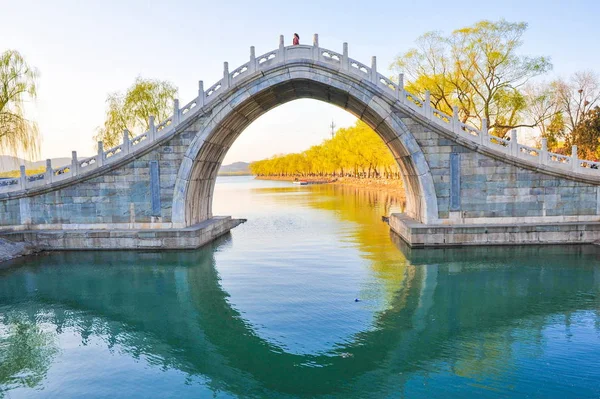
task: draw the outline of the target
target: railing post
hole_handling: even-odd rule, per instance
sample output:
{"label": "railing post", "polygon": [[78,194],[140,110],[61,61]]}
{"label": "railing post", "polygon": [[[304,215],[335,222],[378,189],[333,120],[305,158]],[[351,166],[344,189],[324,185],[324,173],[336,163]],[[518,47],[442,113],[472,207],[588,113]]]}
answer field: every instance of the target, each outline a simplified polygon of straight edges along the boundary
{"label": "railing post", "polygon": [[79,166],[77,155],[77,152],[72,150],[71,174],[71,176],[75,176],[78,174]]}
{"label": "railing post", "polygon": [[376,56],[372,56],[371,63],[371,82],[377,85],[377,67]]}
{"label": "railing post", "polygon": [[52,163],[51,159],[47,159],[46,162],[46,167],[45,178],[46,184],[48,184],[52,183],[53,171],[52,167]]}
{"label": "railing post", "polygon": [[98,167],[102,167],[104,164],[104,156],[103,143],[102,141],[98,141],[98,149],[97,160]]}
{"label": "railing post", "polygon": [[222,89],[227,89],[230,85],[230,77],[229,73],[228,62],[224,62],[223,71]]}
{"label": "railing post", "polygon": [[426,89],[425,94],[425,98],[423,104],[423,110],[424,114],[427,118],[431,118],[432,116],[431,102],[430,95],[430,91]]}
{"label": "railing post", "polygon": [[175,126],[179,124],[180,120],[180,112],[179,99],[174,99],[173,102],[173,110],[172,125]]}
{"label": "railing post", "polygon": [[572,147],[571,162],[572,171],[576,171],[580,168],[579,167],[578,148],[577,145],[573,145]]}
{"label": "railing post", "polygon": [[487,119],[483,118],[481,123],[480,142],[481,145],[486,146],[489,144],[488,123]]}
{"label": "railing post", "polygon": [[514,129],[510,131],[510,149],[511,155],[515,156],[516,158],[518,155],[518,142],[517,131],[518,130]]}
{"label": "railing post", "polygon": [[279,45],[278,56],[280,62],[285,62],[285,50],[284,35],[280,35],[279,41]]}
{"label": "railing post", "polygon": [[205,96],[204,85],[202,80],[199,81],[198,96],[198,102],[197,106],[200,108],[204,106],[205,102]]}
{"label": "railing post", "polygon": [[25,190],[27,186],[27,182],[26,169],[25,165],[20,165],[20,185],[21,189]]}
{"label": "railing post", "polygon": [[123,134],[122,153],[125,154],[129,154],[130,150],[130,142],[129,131],[126,129],[124,129]]}
{"label": "railing post", "polygon": [[249,73],[255,72],[257,68],[256,65],[255,47],[251,45],[250,50],[250,58],[248,70]]}
{"label": "railing post", "polygon": [[347,71],[348,69],[349,71],[349,62],[348,47],[348,43],[344,41],[343,46],[342,65],[342,69]]}
{"label": "railing post", "polygon": [[456,134],[459,134],[460,130],[460,127],[459,112],[458,106],[453,106],[452,128]]}
{"label": "railing post", "polygon": [[149,116],[149,124],[148,137],[148,141],[150,142],[154,141],[156,133],[155,118],[154,116]]}
{"label": "railing post", "polygon": [[548,154],[547,147],[547,140],[546,138],[542,138],[541,143],[541,149],[539,157],[539,163],[544,165],[547,164],[547,152]]}
{"label": "railing post", "polygon": [[405,99],[404,92],[404,76],[401,72],[398,76],[398,82],[396,94],[397,98],[399,99],[401,103],[404,103]]}
{"label": "railing post", "polygon": [[317,33],[316,32],[313,36],[313,59],[314,61],[318,61],[320,57],[319,56],[319,37]]}

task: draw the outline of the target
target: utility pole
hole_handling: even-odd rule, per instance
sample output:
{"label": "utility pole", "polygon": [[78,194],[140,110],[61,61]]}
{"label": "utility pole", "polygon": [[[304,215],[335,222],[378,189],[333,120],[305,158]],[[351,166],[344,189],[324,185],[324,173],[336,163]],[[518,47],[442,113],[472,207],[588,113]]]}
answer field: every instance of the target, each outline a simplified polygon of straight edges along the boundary
{"label": "utility pole", "polygon": [[333,120],[332,121],[330,126],[331,130],[331,137],[333,140],[335,133],[335,128],[336,126]]}

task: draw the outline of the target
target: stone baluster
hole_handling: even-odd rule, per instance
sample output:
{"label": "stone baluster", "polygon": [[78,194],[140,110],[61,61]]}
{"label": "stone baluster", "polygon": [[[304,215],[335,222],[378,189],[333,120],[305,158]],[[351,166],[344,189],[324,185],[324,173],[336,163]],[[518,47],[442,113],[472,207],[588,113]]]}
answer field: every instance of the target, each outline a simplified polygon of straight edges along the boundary
{"label": "stone baluster", "polygon": [[459,110],[457,106],[453,106],[452,128],[452,129],[455,134],[459,134],[460,130]]}
{"label": "stone baluster", "polygon": [[174,99],[173,104],[173,109],[172,126],[175,126],[179,124],[181,115],[180,108],[179,99]]}
{"label": "stone baluster", "polygon": [[228,62],[224,62],[223,69],[223,79],[221,85],[222,86],[221,89],[225,89],[229,88],[230,84],[230,76],[229,71]]}
{"label": "stone baluster", "polygon": [[26,173],[26,169],[25,165],[20,165],[20,180],[19,178],[20,184],[20,188],[23,190],[27,188],[27,182],[28,184]]}
{"label": "stone baluster", "polygon": [[129,154],[130,150],[130,142],[129,131],[126,129],[124,129],[123,134],[122,152],[125,156],[125,154]]}
{"label": "stone baluster", "polygon": [[404,77],[402,72],[398,76],[398,82],[396,92],[396,96],[398,100],[402,103],[406,102],[405,101],[404,88]]}
{"label": "stone baluster", "polygon": [[371,74],[370,78],[371,82],[375,84],[376,85],[378,84],[377,67],[377,65],[376,56],[372,56],[371,61]]}
{"label": "stone baluster", "polygon": [[548,151],[547,148],[547,140],[546,138],[542,138],[541,143],[541,150],[539,154],[539,164],[547,164]]}
{"label": "stone baluster", "polygon": [[51,159],[47,159],[46,162],[46,170],[44,179],[46,184],[51,184],[52,182],[53,174],[52,163]]}
{"label": "stone baluster", "polygon": [[104,164],[105,156],[103,147],[103,143],[102,141],[98,141],[98,150],[96,164],[97,162],[98,167],[102,167]]}
{"label": "stone baluster", "polygon": [[510,131],[510,152],[513,156],[517,157],[519,152],[518,147],[518,142],[517,131],[518,130],[514,129]]}
{"label": "stone baluster", "polygon": [[316,32],[313,36],[313,60],[318,61],[320,57],[319,56],[320,49],[319,46],[319,37],[317,33]]}
{"label": "stone baluster", "polygon": [[198,95],[197,106],[200,108],[204,106],[205,102],[205,96],[204,85],[202,80],[200,80],[199,83],[198,91]]}
{"label": "stone baluster", "polygon": [[285,49],[284,36],[282,35],[280,35],[279,42],[279,47],[278,54],[279,62],[285,62]]}
{"label": "stone baluster", "polygon": [[250,59],[248,69],[248,73],[252,73],[256,71],[257,69],[256,61],[255,48],[256,47],[252,46],[250,48]]}
{"label": "stone baluster", "polygon": [[432,111],[430,95],[430,91],[426,89],[425,94],[425,98],[423,102],[423,107],[422,107],[424,115],[428,118],[432,118]]}
{"label": "stone baluster", "polygon": [[155,117],[153,116],[149,116],[149,128],[147,136],[147,140],[151,142],[154,141],[156,134]]}
{"label": "stone baluster", "polygon": [[571,162],[571,170],[574,171],[578,171],[579,167],[578,149],[577,145],[573,145],[572,147]]}
{"label": "stone baluster", "polygon": [[79,164],[78,160],[77,153],[76,151],[72,151],[71,171],[71,176],[75,176],[78,174],[79,168]]}
{"label": "stone baluster", "polygon": [[480,140],[480,144],[484,146],[485,146],[489,145],[489,143],[488,122],[486,118],[482,119],[481,127],[480,136],[479,134]]}
{"label": "stone baluster", "polygon": [[348,71],[350,67],[349,64],[348,44],[347,42],[344,42],[343,45],[342,65],[342,69]]}

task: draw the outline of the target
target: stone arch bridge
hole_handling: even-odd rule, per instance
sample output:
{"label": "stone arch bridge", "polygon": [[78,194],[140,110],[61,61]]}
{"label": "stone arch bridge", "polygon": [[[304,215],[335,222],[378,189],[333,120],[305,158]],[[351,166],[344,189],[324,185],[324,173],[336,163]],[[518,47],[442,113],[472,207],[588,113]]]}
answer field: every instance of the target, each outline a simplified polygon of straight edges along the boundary
{"label": "stone arch bridge", "polygon": [[597,163],[578,159],[575,147],[571,157],[548,152],[544,142],[541,149],[519,144],[515,130],[508,141],[488,134],[485,121],[481,130],[460,122],[456,108],[452,116],[432,108],[428,93],[418,96],[404,90],[402,74],[396,83],[377,72],[376,57],[372,58],[370,66],[349,58],[347,43],[341,53],[321,48],[316,34],[312,45],[284,46],[283,36],[277,49],[256,57],[253,46],[247,63],[231,71],[225,62],[222,79],[207,89],[199,82],[198,96],[183,106],[175,99],[173,116],[157,125],[151,117],[150,130],[130,140],[125,131],[122,144],[105,150],[100,142],[97,155],[81,160],[73,151],[71,165],[54,169],[48,160],[46,173],[27,177],[22,166],[20,178],[0,181],[0,227],[6,238],[33,242],[42,247],[58,249],[106,248],[197,247],[226,232],[240,222],[227,217],[212,216],[213,191],[218,170],[229,148],[244,129],[260,116],[278,105],[300,98],[312,98],[339,106],[364,121],[380,135],[398,162],[406,190],[407,204],[405,213],[390,215],[390,227],[412,246],[475,244],[590,242],[600,239],[600,171]]}

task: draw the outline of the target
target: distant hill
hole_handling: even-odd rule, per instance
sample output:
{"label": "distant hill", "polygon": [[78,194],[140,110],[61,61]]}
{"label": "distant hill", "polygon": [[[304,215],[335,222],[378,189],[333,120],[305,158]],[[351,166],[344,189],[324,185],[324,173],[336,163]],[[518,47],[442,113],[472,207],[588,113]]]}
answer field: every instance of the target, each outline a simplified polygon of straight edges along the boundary
{"label": "distant hill", "polygon": [[218,174],[222,176],[225,175],[251,175],[249,168],[249,163],[243,162],[237,162],[227,165],[222,165],[219,170]]}
{"label": "distant hill", "polygon": [[[4,172],[16,170],[20,169],[20,165],[24,164],[27,169],[35,169],[47,166],[46,165],[46,160],[33,162],[12,156],[6,155],[0,155],[0,172]],[[67,165],[71,163],[71,158],[52,158],[52,164],[53,168],[61,167]]]}

